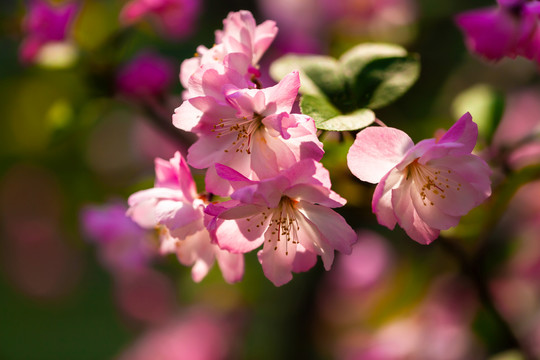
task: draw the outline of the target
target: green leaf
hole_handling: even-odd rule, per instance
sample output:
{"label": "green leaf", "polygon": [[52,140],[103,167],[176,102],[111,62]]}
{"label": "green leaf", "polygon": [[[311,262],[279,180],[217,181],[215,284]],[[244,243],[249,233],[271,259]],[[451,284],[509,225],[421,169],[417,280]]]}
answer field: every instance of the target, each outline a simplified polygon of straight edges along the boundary
{"label": "green leaf", "polygon": [[358,107],[367,107],[372,109],[376,109],[384,106],[394,101],[405,93],[415,82],[419,76],[420,68],[418,60],[411,55],[406,57],[395,57],[376,59],[367,64],[352,80],[351,86],[353,95],[356,97]]}
{"label": "green leaf", "polygon": [[323,122],[334,117],[341,115],[341,112],[334,107],[327,99],[323,97],[306,94],[302,96],[300,103],[300,107],[303,114],[307,115],[313,118],[318,128],[318,124]]}
{"label": "green leaf", "polygon": [[294,70],[299,71],[301,84],[300,93],[307,94],[318,96],[324,96],[330,99],[343,92],[345,88],[345,79],[341,71],[339,63],[335,59],[325,56],[313,56],[285,55],[273,63],[270,68],[270,74],[274,80],[278,81]]}
{"label": "green leaf", "polygon": [[278,81],[295,69],[299,71],[301,84],[300,92],[303,96],[301,103],[302,112],[314,118],[318,128],[329,130],[357,130],[370,124],[375,120],[375,115],[370,109],[375,109],[391,103],[406,92],[414,83],[418,77],[420,69],[417,57],[409,55],[405,49],[397,45],[372,43],[357,46],[347,52],[338,60],[325,56],[286,55],[273,63],[270,69],[271,76]]}
{"label": "green leaf", "polygon": [[480,84],[467,89],[459,94],[455,99],[452,105],[454,117],[459,119],[465,112],[470,112],[475,122],[478,126],[479,134],[489,143],[502,118],[504,110],[504,96],[499,92],[488,85]]}
{"label": "green leaf", "polygon": [[400,46],[391,44],[377,43],[366,43],[354,47],[343,54],[340,58],[340,62],[346,76],[353,77],[357,74],[369,63],[375,60],[392,57],[403,57],[407,56],[407,51]]}
{"label": "green leaf", "polygon": [[360,129],[365,127],[373,123],[376,118],[375,114],[372,110],[368,109],[360,109],[349,114],[336,116],[325,121],[316,123],[317,128],[319,129],[337,131],[351,131]]}

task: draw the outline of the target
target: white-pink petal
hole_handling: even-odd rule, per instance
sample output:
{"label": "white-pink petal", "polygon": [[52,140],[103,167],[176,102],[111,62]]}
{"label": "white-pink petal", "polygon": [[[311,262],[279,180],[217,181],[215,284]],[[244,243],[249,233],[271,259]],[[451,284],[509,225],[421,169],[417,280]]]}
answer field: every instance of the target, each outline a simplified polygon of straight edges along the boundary
{"label": "white-pink petal", "polygon": [[368,127],[358,133],[354,143],[349,150],[347,157],[348,166],[352,173],[360,179],[367,182],[374,183],[378,183],[384,176],[388,172],[401,161],[408,150],[414,146],[413,142],[407,134],[400,130],[388,127]]}

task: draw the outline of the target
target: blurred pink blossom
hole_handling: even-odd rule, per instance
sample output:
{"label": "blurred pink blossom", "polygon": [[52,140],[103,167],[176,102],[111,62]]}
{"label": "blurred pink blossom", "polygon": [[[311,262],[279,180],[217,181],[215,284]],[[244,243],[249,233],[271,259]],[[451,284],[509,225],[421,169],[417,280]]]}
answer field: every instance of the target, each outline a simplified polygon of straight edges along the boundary
{"label": "blurred pink blossom", "polygon": [[347,360],[401,360],[405,359],[454,360],[482,358],[482,353],[470,329],[476,305],[470,290],[459,281],[446,279],[436,283],[422,303],[414,311],[410,316],[394,320],[386,324],[373,334],[364,334],[360,330],[356,336],[354,330],[337,344],[337,358]]}
{"label": "blurred pink blossom", "polygon": [[439,236],[440,231],[457,225],[461,217],[480,204],[491,194],[490,168],[485,161],[471,153],[476,143],[478,133],[477,126],[468,112],[458,120],[439,140],[433,139],[424,140],[415,145],[408,135],[397,129],[386,127],[369,127],[358,133],[356,139],[347,156],[348,165],[352,173],[363,181],[378,183],[373,196],[372,208],[380,224],[393,229],[397,222],[412,239],[422,244],[429,244]]}
{"label": "blurred pink blossom", "polygon": [[0,254],[2,269],[14,286],[27,295],[42,299],[55,300],[68,294],[79,281],[83,265],[80,254],[69,246],[69,239],[61,226],[64,213],[62,205],[64,201],[61,187],[54,175],[44,168],[30,165],[18,164],[7,170],[0,182],[0,225],[2,240],[0,244]]}
{"label": "blurred pink blossom", "polygon": [[76,15],[78,8],[77,2],[68,2],[62,5],[53,5],[45,0],[30,0],[28,10],[22,24],[24,32],[26,36],[19,49],[19,56],[22,62],[27,63],[31,63],[35,60],[43,46],[50,43],[58,43],[68,40],[70,27]]}
{"label": "blurred pink blossom", "polygon": [[143,19],[150,19],[160,31],[165,35],[175,39],[181,39],[187,37],[193,33],[200,10],[201,4],[201,0],[132,0],[125,5],[120,14],[120,19],[124,24],[129,25],[139,22]]}
{"label": "blurred pink blossom", "polygon": [[150,359],[169,360],[223,360],[232,358],[234,326],[230,326],[222,319],[203,309],[191,309],[190,311],[172,320],[167,324],[150,330],[121,354],[117,360],[146,360]]}
{"label": "blurred pink blossom", "polygon": [[[528,165],[534,164],[540,162],[540,92],[536,89],[528,89],[509,95],[507,101],[506,108],[502,119],[493,138],[492,146],[495,151],[507,148],[513,148],[507,161],[511,168],[518,169]],[[519,146],[520,142],[532,136],[533,138]]]}
{"label": "blurred pink blossom", "polygon": [[540,63],[540,4],[536,2],[528,2],[523,0],[505,1],[500,0],[498,7],[473,10],[460,14],[456,18],[456,22],[465,35],[466,44],[470,51],[491,60],[497,61],[506,56],[512,58],[522,56]]}
{"label": "blurred pink blossom", "polygon": [[173,315],[177,308],[175,291],[175,285],[168,277],[161,273],[150,268],[142,268],[135,271],[127,272],[122,273],[115,277],[115,284],[114,291],[116,302],[123,314],[127,316],[131,319],[146,324],[158,324],[167,322]]}
{"label": "blurred pink blossom", "polygon": [[136,98],[142,98],[151,96],[156,97],[163,97],[170,88],[175,77],[176,70],[171,61],[157,54],[149,52],[142,52],[135,57],[118,72],[116,79],[117,88],[122,94]]}
{"label": "blurred pink blossom", "polygon": [[346,256],[341,256],[337,258],[336,263],[333,269],[329,274],[329,283],[342,290],[363,290],[368,289],[377,283],[392,267],[392,253],[384,238],[374,232],[365,230],[358,233],[358,240],[352,247],[352,253]]}
{"label": "blurred pink blossom", "polygon": [[100,260],[105,267],[114,274],[136,271],[147,267],[150,263],[157,255],[157,248],[153,241],[153,234],[147,230],[142,228],[126,216],[127,206],[119,201],[100,206],[87,206],[81,212],[81,222],[85,233],[98,247],[98,252]]}

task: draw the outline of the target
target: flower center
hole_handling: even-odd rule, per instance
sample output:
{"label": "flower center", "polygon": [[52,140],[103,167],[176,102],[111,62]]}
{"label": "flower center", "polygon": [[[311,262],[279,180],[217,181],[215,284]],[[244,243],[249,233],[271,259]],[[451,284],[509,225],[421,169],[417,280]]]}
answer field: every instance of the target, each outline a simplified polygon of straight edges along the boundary
{"label": "flower center", "polygon": [[236,134],[230,146],[223,151],[226,152],[237,152],[251,154],[251,140],[253,135],[262,125],[263,116],[255,112],[252,117],[245,117],[239,118],[235,117],[231,118],[219,119],[219,122],[213,126],[212,132],[217,133],[216,138],[219,138],[233,134]]}
{"label": "flower center", "polygon": [[434,202],[430,198],[437,196],[445,200],[449,192],[453,190],[460,191],[462,185],[454,180],[452,177],[452,170],[446,169],[435,169],[429,166],[419,164],[416,160],[407,167],[407,180],[412,177],[413,182],[416,184],[418,189],[424,206],[430,205],[433,206]]}
{"label": "flower center", "polygon": [[288,255],[288,249],[289,243],[295,245],[299,243],[297,233],[300,228],[295,215],[297,201],[285,196],[282,197],[278,206],[274,211],[269,226],[269,231],[271,231],[271,236],[268,241],[269,242],[275,241],[274,250],[278,250],[278,242],[282,241],[286,241],[285,248],[285,255]]}

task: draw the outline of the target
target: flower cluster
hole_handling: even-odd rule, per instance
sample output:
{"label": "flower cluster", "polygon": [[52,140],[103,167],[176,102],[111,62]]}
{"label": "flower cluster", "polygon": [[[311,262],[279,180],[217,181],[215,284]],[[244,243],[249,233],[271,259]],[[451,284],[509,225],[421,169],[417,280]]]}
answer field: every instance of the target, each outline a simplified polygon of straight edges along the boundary
{"label": "flower cluster", "polygon": [[540,3],[535,1],[530,2],[525,0],[497,0],[498,7],[473,10],[460,14],[456,18],[456,23],[464,33],[469,50],[491,60],[497,61],[506,56],[512,58],[521,56],[540,63]]}
{"label": "flower cluster", "polygon": [[[175,110],[172,121],[177,128],[197,134],[198,138],[188,150],[186,161],[178,151],[170,161],[156,159],[156,187],[131,195],[128,213],[142,227],[156,228],[160,235],[162,253],[176,253],[182,265],[193,265],[193,279],[200,282],[216,258],[226,282],[239,281],[243,274],[243,254],[262,247],[257,254],[265,276],[278,287],[292,280],[292,272],[306,271],[315,265],[319,255],[327,271],[332,266],[335,249],[348,255],[358,235],[333,208],[343,206],[347,201],[331,190],[330,175],[320,162],[324,153],[313,118],[291,112],[300,88],[300,73],[294,70],[273,86],[263,88],[257,64],[278,32],[272,20],[257,25],[250,11],[229,13],[224,22],[224,30],[216,32],[216,44],[210,49],[200,46],[196,57],[185,60],[181,66],[180,79],[185,88],[183,103]],[[467,113],[442,138],[426,140],[416,145],[400,130],[383,127],[371,127],[359,133],[348,155],[350,170],[362,180],[379,184],[373,197],[373,209],[380,223],[391,228],[398,222],[414,240],[427,245],[443,230],[458,224],[460,218],[490,195],[489,168],[485,162],[472,154],[478,131]],[[205,171],[205,194],[197,193],[188,165]],[[226,198],[221,202],[212,202],[214,194]]]}
{"label": "flower cluster", "polygon": [[[215,257],[226,280],[230,282],[239,281],[243,272],[243,254],[264,245],[258,256],[266,276],[276,285],[282,285],[292,278],[291,272],[306,271],[315,264],[317,255],[321,256],[327,269],[331,267],[335,249],[349,254],[356,239],[355,233],[342,217],[329,208],[343,206],[346,201],[330,189],[329,173],[319,162],[323,155],[322,143],[318,140],[314,121],[308,116],[291,113],[300,85],[298,72],[291,73],[274,86],[264,88],[259,79],[258,62],[276,35],[278,29],[271,20],[258,25],[249,11],[229,13],[224,22],[224,30],[216,32],[216,44],[210,49],[200,46],[197,57],[184,61],[179,78],[185,87],[184,100],[173,116],[173,124],[182,130],[194,132],[199,138],[188,150],[187,163],[178,152],[169,162],[156,159],[156,183],[154,188],[136,193],[130,197],[128,214],[138,223],[146,227],[156,227],[160,233],[162,253],[176,252],[181,263],[188,265],[194,264],[193,277],[197,282],[205,276]],[[187,165],[206,170],[206,192],[232,198],[222,203],[210,204],[208,196],[198,195]]]}
{"label": "flower cluster", "polygon": [[71,25],[78,11],[78,5],[74,2],[69,2],[62,5],[55,6],[44,0],[33,0],[28,2],[28,11],[23,22],[23,30],[26,36],[19,49],[19,56],[22,62],[28,64],[38,61],[39,58],[44,56],[43,52],[46,47],[60,47],[69,43],[69,34]]}

